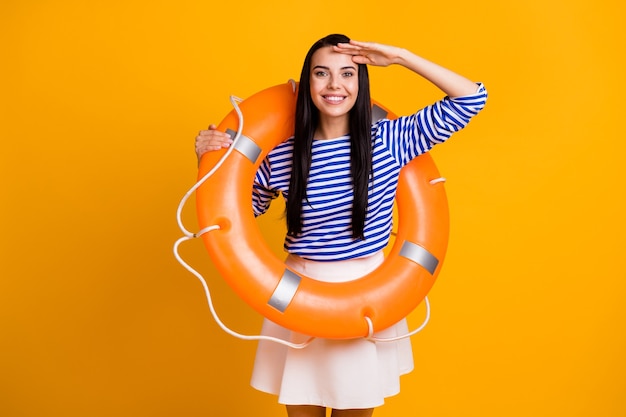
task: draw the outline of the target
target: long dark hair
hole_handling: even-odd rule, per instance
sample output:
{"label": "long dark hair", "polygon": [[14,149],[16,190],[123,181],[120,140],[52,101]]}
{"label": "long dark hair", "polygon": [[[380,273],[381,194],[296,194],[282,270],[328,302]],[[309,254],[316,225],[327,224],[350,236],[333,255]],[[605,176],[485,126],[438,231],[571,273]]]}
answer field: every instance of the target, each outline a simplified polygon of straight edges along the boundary
{"label": "long dark hair", "polygon": [[[321,39],[312,45],[305,58],[301,73],[296,105],[294,143],[289,191],[286,208],[288,235],[295,236],[302,232],[302,202],[307,200],[306,190],[311,162],[311,151],[314,134],[319,122],[319,111],[313,103],[310,92],[311,59],[314,52],[323,47],[333,46],[339,43],[347,43],[351,40],[347,36],[339,34],[332,34]],[[366,64],[358,64],[358,94],[355,104],[349,112],[349,124],[351,143],[351,170],[354,197],[352,211],[352,238],[357,239],[364,239],[364,225],[367,212],[368,194],[368,188],[372,167],[371,114],[371,106],[368,70]]]}

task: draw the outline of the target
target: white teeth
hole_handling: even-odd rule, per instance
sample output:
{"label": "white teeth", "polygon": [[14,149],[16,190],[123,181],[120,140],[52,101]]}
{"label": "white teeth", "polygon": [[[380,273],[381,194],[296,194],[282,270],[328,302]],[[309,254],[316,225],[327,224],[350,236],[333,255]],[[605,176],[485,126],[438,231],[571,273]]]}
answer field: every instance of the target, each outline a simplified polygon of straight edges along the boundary
{"label": "white teeth", "polygon": [[325,96],[325,99],[329,101],[339,102],[340,101],[344,100],[344,97],[332,96]]}

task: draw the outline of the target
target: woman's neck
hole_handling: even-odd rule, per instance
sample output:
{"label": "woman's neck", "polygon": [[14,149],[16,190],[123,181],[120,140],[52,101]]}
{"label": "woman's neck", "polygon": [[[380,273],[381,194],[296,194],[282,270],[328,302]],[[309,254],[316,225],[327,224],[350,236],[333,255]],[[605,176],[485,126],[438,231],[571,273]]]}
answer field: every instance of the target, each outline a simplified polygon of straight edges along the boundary
{"label": "woman's neck", "polygon": [[349,133],[349,128],[348,117],[338,117],[336,118],[322,117],[315,131],[314,139],[320,140],[327,139],[331,139],[343,136]]}

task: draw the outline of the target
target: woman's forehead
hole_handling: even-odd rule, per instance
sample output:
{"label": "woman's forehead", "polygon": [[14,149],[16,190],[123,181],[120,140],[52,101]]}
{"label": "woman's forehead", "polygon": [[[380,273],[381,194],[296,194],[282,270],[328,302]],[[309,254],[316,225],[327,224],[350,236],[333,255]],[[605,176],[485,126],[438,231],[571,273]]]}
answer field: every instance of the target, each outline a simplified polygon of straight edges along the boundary
{"label": "woman's forehead", "polygon": [[323,47],[314,52],[311,58],[311,67],[320,66],[331,68],[337,68],[352,67],[357,68],[357,65],[352,60],[352,56],[333,51],[332,47],[328,46],[329,47]]}

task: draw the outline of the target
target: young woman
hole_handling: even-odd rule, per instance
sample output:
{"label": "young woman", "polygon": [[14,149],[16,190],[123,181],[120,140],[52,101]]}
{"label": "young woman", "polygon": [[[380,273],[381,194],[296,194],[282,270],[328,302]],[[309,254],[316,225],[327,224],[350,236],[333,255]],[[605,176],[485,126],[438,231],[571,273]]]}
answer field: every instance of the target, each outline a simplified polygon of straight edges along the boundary
{"label": "young woman", "polygon": [[[286,264],[296,271],[319,280],[337,282],[356,279],[376,269],[383,261],[382,249],[388,244],[392,225],[392,210],[400,169],[414,158],[446,140],[455,132],[461,129],[484,107],[487,96],[484,87],[402,48],[379,44],[354,41],[343,35],[330,35],[315,43],[308,52],[302,68],[296,107],[294,137],[288,138],[269,153],[257,172],[252,196],[254,213],[259,215],[266,211],[272,199],[282,194],[286,201],[287,235],[285,239]],[[315,339],[308,347],[297,351],[265,340],[259,343],[251,383],[256,389],[277,395],[279,402],[286,405],[288,417],[325,417],[327,408],[332,408],[332,417],[370,417],[375,407],[382,405],[385,397],[399,393],[399,376],[413,370],[412,350],[408,338],[396,342],[376,343],[363,339],[343,340]],[[393,64],[403,66],[440,88],[445,95],[443,99],[409,116],[372,122],[367,65],[388,66]],[[195,145],[198,159],[206,152],[230,146],[232,139],[212,125],[197,136]],[[309,338],[265,320],[262,333],[298,342]],[[406,319],[378,333],[377,337],[392,337],[408,333]]]}

